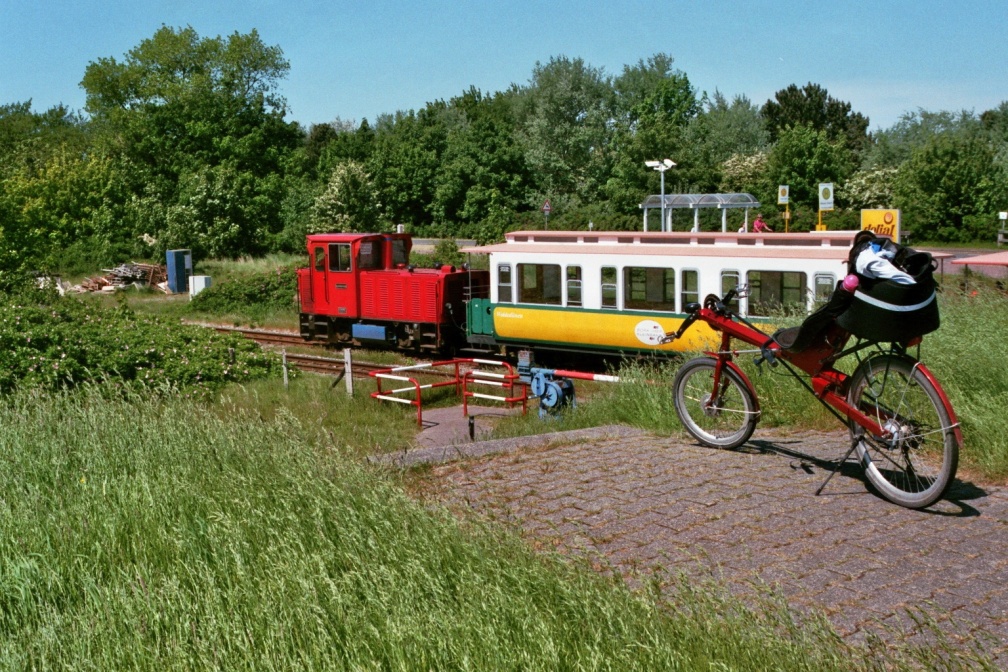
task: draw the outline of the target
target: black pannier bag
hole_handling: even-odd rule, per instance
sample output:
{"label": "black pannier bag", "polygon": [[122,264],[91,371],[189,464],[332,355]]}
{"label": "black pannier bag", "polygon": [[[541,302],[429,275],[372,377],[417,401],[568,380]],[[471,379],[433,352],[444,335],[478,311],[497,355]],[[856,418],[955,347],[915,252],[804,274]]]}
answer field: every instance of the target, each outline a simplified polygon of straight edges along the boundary
{"label": "black pannier bag", "polygon": [[902,284],[893,280],[867,277],[858,273],[859,285],[847,309],[835,318],[841,327],[858,337],[872,341],[904,343],[938,329],[940,322],[936,292],[937,285],[933,276],[936,264],[931,255],[897,244],[886,238],[877,238],[869,232],[861,232],[855,239],[849,259],[849,272],[854,274],[856,257],[867,247],[873,244],[892,253],[891,264],[913,277],[915,284]]}

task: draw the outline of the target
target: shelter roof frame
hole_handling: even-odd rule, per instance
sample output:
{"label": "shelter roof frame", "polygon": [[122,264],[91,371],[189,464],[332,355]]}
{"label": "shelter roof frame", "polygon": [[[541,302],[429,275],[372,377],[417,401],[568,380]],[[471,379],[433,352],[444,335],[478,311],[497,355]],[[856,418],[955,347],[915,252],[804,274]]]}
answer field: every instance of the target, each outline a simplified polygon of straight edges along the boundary
{"label": "shelter roof frame", "polygon": [[699,232],[699,209],[704,208],[716,208],[722,211],[722,232],[727,232],[727,210],[732,209],[745,209],[745,215],[744,230],[748,231],[748,210],[761,207],[760,202],[749,193],[718,193],[714,194],[677,194],[649,195],[639,206],[643,211],[643,219],[644,231],[648,231],[648,218],[650,211],[654,209],[667,211],[666,221],[662,222],[661,231],[672,231],[671,222],[671,212],[677,209],[686,209],[693,210],[694,214],[692,231]]}

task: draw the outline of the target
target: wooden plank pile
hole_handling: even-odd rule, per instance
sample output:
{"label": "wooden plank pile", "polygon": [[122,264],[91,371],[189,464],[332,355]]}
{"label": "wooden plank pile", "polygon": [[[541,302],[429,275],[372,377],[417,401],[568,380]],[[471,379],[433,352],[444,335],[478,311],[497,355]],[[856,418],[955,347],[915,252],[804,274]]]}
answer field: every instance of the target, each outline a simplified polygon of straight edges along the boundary
{"label": "wooden plank pile", "polygon": [[165,265],[148,264],[131,262],[126,264],[122,264],[112,269],[103,269],[104,274],[87,278],[71,289],[80,292],[110,292],[130,286],[143,287],[147,286],[156,288],[166,291],[167,271]]}

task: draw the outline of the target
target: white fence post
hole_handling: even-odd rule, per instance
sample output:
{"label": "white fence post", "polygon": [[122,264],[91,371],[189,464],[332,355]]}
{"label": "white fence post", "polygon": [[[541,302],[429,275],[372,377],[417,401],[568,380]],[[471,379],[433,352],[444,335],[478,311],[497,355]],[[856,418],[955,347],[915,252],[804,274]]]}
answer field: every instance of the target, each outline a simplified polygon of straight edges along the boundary
{"label": "white fence post", "polygon": [[353,382],[352,367],[351,348],[344,348],[344,367],[347,394],[351,396],[353,395]]}

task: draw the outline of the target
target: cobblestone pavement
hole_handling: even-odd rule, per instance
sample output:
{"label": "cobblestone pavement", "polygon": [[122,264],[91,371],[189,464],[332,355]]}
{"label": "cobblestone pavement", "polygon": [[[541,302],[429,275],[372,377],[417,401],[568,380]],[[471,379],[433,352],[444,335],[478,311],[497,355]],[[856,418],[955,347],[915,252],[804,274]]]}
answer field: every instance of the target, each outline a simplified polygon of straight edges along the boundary
{"label": "cobblestone pavement", "polygon": [[704,448],[680,437],[659,437],[621,426],[518,439],[436,445],[388,458],[400,464],[434,463],[432,481],[440,499],[448,505],[471,507],[482,514],[517,526],[532,543],[587,556],[595,563],[622,573],[631,582],[655,569],[721,576],[733,592],[744,593],[758,583],[775,586],[794,606],[824,610],[842,636],[857,642],[868,631],[913,628],[907,610],[922,608],[956,636],[981,640],[1002,667],[1008,662],[1008,490],[978,486],[960,476],[947,498],[929,511],[911,511],[888,503],[868,491],[856,463],[847,464],[817,497],[814,493],[848,445],[843,432],[788,434],[762,429],[739,451]]}

